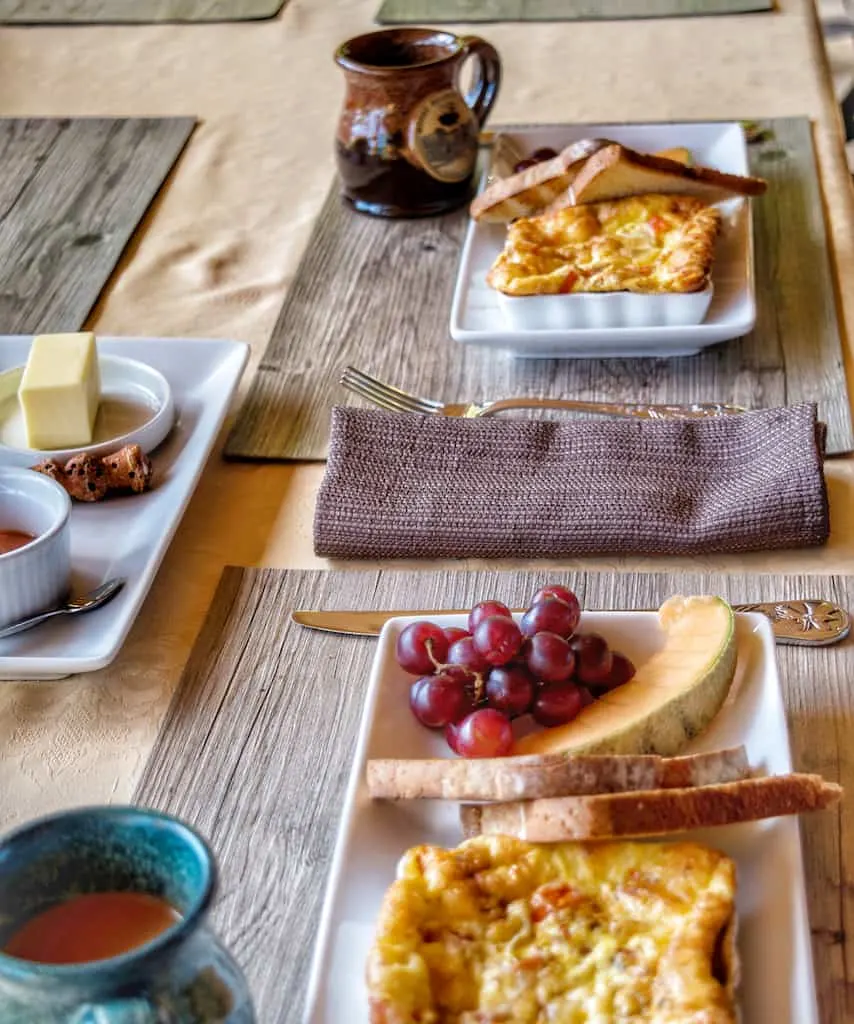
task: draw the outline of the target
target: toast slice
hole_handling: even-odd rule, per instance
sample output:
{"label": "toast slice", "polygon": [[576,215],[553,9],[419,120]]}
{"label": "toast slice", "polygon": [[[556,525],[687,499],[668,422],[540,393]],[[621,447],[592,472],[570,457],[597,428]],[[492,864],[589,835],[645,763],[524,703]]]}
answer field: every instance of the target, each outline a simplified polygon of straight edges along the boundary
{"label": "toast slice", "polygon": [[566,192],[589,157],[602,149],[613,145],[606,140],[591,139],[578,141],[569,145],[557,156],[505,178],[500,178],[492,183],[471,202],[470,213],[474,220],[492,223],[507,223],[518,217],[529,216],[542,211],[548,204]]}
{"label": "toast slice", "polygon": [[842,788],[816,775],[791,774],[750,779],[696,788],[670,789],[555,798],[497,804],[465,805],[461,806],[461,819],[464,833],[467,837],[479,834],[503,834],[534,842],[553,842],[651,836],[824,809],[842,798]]}
{"label": "toast slice", "polygon": [[649,193],[664,193],[693,195],[708,203],[714,203],[737,195],[757,197],[766,191],[767,183],[764,179],[727,173],[697,165],[691,165],[659,155],[642,154],[618,144],[612,144],[601,148],[590,156],[574,176],[565,197],[555,197],[560,206],[585,204]]}
{"label": "toast slice", "polygon": [[656,789],[687,788],[734,781],[749,777],[750,769],[744,746],[711,752],[671,758],[648,755],[624,756],[569,756],[561,754],[479,759],[369,759],[367,766],[367,783],[371,798],[397,800],[429,799],[507,801]]}

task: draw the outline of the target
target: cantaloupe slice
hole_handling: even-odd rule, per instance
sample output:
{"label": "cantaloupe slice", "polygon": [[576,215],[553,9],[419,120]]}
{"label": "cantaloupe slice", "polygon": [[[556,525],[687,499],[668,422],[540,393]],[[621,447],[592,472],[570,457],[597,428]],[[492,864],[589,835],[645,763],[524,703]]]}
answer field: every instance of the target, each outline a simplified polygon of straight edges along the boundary
{"label": "cantaloupe slice", "polygon": [[657,754],[670,757],[682,751],[689,741],[707,728],[725,700],[734,678],[737,650],[734,613],[730,605],[720,598],[706,596],[671,597],[659,608],[659,621],[666,634],[665,646],[638,669],[634,678],[585,708],[572,722],[530,734],[516,742],[513,754]]}

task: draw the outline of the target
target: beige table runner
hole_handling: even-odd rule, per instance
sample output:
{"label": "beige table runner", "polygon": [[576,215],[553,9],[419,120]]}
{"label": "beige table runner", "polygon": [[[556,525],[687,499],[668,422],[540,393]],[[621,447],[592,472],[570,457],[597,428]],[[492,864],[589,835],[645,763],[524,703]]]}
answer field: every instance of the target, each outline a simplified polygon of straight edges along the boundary
{"label": "beige table runner", "polygon": [[[545,582],[564,582],[575,589],[586,608],[653,608],[673,593],[716,593],[738,602],[821,596],[850,609],[854,606],[854,577],[765,575],[568,573],[564,572],[308,572],[227,568],[136,792],[136,801],[174,813],[200,829],[212,841],[223,879],[213,923],[247,973],[259,1022],[281,1024],[301,1021],[304,990],[376,641],[319,633],[296,627],[287,617],[293,608],[466,608],[488,596],[517,606]],[[777,648],[796,767],[845,785],[850,793],[841,812],[804,817],[802,825],[817,984],[825,1021],[847,1021],[847,899],[854,862],[844,825],[846,808],[854,797],[854,762],[845,754],[854,730],[854,699],[849,682],[854,672],[854,641],[825,648]]]}
{"label": "beige table runner", "polygon": [[196,120],[187,118],[145,119],[0,119],[0,148],[3,170],[0,180],[0,317],[3,334],[74,331],[82,326],[138,224],[188,140]]}
{"label": "beige table runner", "polygon": [[334,404],[358,403],[337,384],[341,371],[348,363],[416,394],[452,402],[526,395],[602,400],[662,402],[723,401],[756,408],[817,402],[821,419],[828,424],[827,450],[832,455],[854,447],[833,281],[809,121],[802,117],[762,122],[749,149],[752,172],[769,179],[769,191],[753,204],[758,321],[751,335],[712,347],[697,356],[678,359],[515,359],[489,349],[455,343],[448,335],[452,294],[467,217],[465,210],[438,218],[394,222],[362,216],[343,205],[334,186],[317,221],[272,336],[225,448],[230,458],[302,460],[323,459],[327,453],[330,410]]}
{"label": "beige table runner", "polygon": [[773,10],[773,0],[384,0],[376,17],[377,22],[385,24],[463,22],[612,20],[649,18],[726,15]]}
{"label": "beige table runner", "polygon": [[287,0],[0,0],[0,23],[17,24],[67,24],[242,21],[272,18],[281,10]]}

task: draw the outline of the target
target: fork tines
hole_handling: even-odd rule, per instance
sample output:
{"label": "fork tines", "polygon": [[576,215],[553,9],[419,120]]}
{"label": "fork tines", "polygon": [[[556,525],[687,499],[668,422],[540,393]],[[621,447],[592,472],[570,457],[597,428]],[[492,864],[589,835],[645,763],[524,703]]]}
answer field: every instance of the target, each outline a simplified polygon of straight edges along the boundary
{"label": "fork tines", "polygon": [[381,408],[394,411],[425,413],[437,413],[441,407],[440,403],[408,393],[392,386],[349,365],[344,370],[340,379],[340,385]]}

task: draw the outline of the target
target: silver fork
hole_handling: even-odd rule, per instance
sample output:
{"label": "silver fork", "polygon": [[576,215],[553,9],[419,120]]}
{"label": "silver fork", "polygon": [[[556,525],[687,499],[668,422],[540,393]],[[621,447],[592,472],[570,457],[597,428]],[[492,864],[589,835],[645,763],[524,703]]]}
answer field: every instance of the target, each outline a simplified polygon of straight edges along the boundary
{"label": "silver fork", "polygon": [[508,410],[521,409],[554,409],[617,417],[647,419],[704,418],[744,412],[742,407],[719,403],[692,403],[688,405],[675,405],[632,403],[592,402],[578,400],[525,397],[511,398],[483,403],[445,403],[417,396],[392,386],[348,365],[339,381],[347,389],[381,408],[393,411],[440,415],[465,418],[477,418]]}

